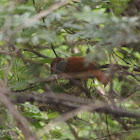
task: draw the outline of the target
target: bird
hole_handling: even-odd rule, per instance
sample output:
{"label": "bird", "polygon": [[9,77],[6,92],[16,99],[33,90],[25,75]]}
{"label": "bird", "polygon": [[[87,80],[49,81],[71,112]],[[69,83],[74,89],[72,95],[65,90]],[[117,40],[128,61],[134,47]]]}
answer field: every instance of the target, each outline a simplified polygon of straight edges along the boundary
{"label": "bird", "polygon": [[73,74],[83,72],[88,72],[88,76],[92,77],[96,77],[105,87],[110,81],[109,75],[108,77],[104,72],[103,73],[100,69],[99,70],[95,61],[93,61],[89,63],[86,62],[85,57],[77,56],[73,56],[71,57],[64,58],[58,57],[54,58],[52,62],[51,63],[51,73],[54,74],[64,73],[68,74],[69,73]]}

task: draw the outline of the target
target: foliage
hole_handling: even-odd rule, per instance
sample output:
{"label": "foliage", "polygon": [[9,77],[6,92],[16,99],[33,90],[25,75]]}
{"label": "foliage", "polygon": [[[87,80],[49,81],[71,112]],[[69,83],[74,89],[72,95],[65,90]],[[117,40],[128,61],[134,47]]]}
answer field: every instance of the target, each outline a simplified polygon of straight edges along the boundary
{"label": "foliage", "polygon": [[[139,119],[136,117],[121,116],[118,110],[118,115],[115,114],[113,109],[115,105],[117,108],[132,112],[134,114],[139,112],[140,73],[140,20],[139,16],[140,8],[140,0],[74,0],[65,2],[56,0],[21,0],[17,1],[1,0],[0,3],[0,74],[1,80],[6,86],[8,97],[15,105],[17,109],[28,122],[33,132],[41,140],[54,139],[72,140],[106,138],[114,140],[121,139],[137,139],[140,137],[138,128],[140,123]],[[68,56],[84,56],[87,64],[95,60],[97,65],[111,77],[111,84],[104,88],[97,80],[89,79],[84,83],[77,84],[69,82],[69,79],[62,77],[56,79],[55,76],[51,76],[50,69],[50,65],[55,55],[51,47],[52,43],[58,56],[65,58]],[[10,113],[6,104],[0,96],[1,100],[0,105],[0,139],[15,140],[27,138],[18,124],[12,113]],[[89,108],[86,110],[80,108],[82,105],[85,106],[93,99],[98,102],[112,103],[110,107],[111,112],[105,111],[109,108],[102,109],[98,108],[91,110]],[[75,109],[81,110],[74,115]],[[105,90],[106,96],[100,93]],[[89,92],[92,98],[86,97]],[[44,12],[48,13],[43,16],[41,14]],[[68,117],[67,113],[71,113]]]}

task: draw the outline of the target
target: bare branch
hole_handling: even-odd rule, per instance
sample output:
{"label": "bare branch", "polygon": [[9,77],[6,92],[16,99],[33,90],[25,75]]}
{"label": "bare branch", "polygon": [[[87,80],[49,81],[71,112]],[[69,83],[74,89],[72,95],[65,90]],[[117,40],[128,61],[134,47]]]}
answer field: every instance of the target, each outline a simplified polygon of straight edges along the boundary
{"label": "bare branch", "polygon": [[24,49],[24,51],[28,51],[33,53],[37,55],[39,57],[46,58],[44,59],[48,59],[51,58],[47,56],[42,54],[37,51],[33,49]]}
{"label": "bare branch", "polygon": [[24,21],[23,26],[26,27],[27,27],[36,22],[38,21],[36,20],[40,20],[39,19],[49,15],[50,14],[54,11],[60,8],[61,7],[62,7],[67,4],[67,0],[61,0],[61,1],[53,5],[49,8],[48,9],[43,11],[32,17]]}
{"label": "bare branch", "polygon": [[[53,93],[48,93],[48,92],[41,95],[22,95],[15,94],[15,102],[18,103],[23,103],[27,101],[33,103],[33,102],[49,104],[60,105],[64,106],[71,109],[77,109],[83,112],[84,111],[96,111],[102,113],[108,114],[112,114],[113,116],[122,117],[128,117],[135,118],[139,119],[140,118],[140,114],[135,112],[129,112],[120,108],[116,107],[115,109],[112,109],[110,105],[108,103],[100,102],[93,102],[93,100],[91,99],[84,99],[80,97],[72,96],[73,95],[62,94],[58,95]],[[78,112],[76,111],[77,113],[75,114],[72,113],[72,117],[76,115]],[[69,118],[71,118],[70,116]]]}
{"label": "bare branch", "polygon": [[19,129],[22,130],[23,135],[25,136],[26,140],[37,140],[37,139],[36,135],[32,132],[30,128],[29,123],[19,112],[15,107],[13,103],[11,102],[9,97],[8,96],[8,91],[7,87],[3,84],[2,80],[0,78],[0,99],[6,107],[10,113],[11,113],[16,122]]}
{"label": "bare branch", "polygon": [[52,43],[51,42],[51,47],[56,57],[59,57],[56,52]]}

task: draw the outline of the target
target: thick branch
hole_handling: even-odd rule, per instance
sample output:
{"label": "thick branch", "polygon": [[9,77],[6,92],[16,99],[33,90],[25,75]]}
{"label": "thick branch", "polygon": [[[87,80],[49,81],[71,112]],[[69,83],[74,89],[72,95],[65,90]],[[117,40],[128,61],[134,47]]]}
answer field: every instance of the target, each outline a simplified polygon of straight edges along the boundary
{"label": "thick branch", "polygon": [[8,90],[4,84],[2,83],[2,79],[0,82],[1,82],[0,85],[0,98],[3,103],[11,114],[15,120],[19,129],[20,129],[25,137],[26,140],[37,140],[36,136],[35,135],[30,129],[29,123],[18,111],[15,107],[13,103],[11,101],[8,96]]}
{"label": "thick branch", "polygon": [[93,100],[87,99],[89,100],[83,100],[82,98],[74,96],[70,97],[72,96],[64,94],[61,96],[60,94],[60,96],[56,94],[55,95],[50,93],[44,93],[43,98],[39,95],[24,95],[24,97],[20,95],[15,95],[16,100],[14,101],[17,103],[31,102],[31,103],[35,102],[39,103],[52,104],[58,106],[56,105],[61,105],[68,108],[72,109],[76,109],[83,106],[85,112],[86,111],[92,111],[92,107],[94,108],[96,105],[96,109],[93,109],[94,111],[107,114],[110,114],[114,116],[121,117],[126,117],[135,118],[139,119],[140,118],[140,114],[135,112],[129,112],[125,110],[119,108],[115,108],[115,110],[110,107],[107,103],[99,102],[93,103]]}

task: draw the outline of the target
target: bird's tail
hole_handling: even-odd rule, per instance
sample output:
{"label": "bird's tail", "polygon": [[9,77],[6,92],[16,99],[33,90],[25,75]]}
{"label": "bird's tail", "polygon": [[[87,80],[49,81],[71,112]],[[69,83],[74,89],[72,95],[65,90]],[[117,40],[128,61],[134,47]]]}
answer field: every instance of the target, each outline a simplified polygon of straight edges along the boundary
{"label": "bird's tail", "polygon": [[99,70],[92,70],[91,72],[94,77],[95,77],[105,86],[110,82],[110,78],[103,72]]}

